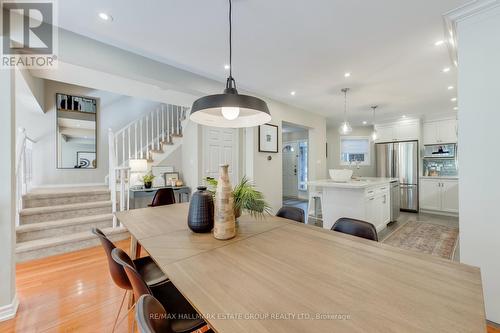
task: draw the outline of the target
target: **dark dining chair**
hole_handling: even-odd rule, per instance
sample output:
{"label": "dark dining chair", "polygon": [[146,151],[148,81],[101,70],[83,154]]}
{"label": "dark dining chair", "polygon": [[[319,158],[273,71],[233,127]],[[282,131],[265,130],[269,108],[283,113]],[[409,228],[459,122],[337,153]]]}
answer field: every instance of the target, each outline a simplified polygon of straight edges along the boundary
{"label": "dark dining chair", "polygon": [[337,220],[333,226],[332,226],[331,230],[340,232],[367,239],[375,241],[378,241],[378,237],[376,229],[373,224],[365,221],[349,218],[344,217]]}
{"label": "dark dining chair", "polygon": [[152,202],[149,206],[149,207],[153,207],[167,205],[174,204],[176,203],[175,196],[174,192],[172,188],[164,188],[157,190],[157,191],[154,196]]}
{"label": "dark dining chair", "polygon": [[282,206],[284,207],[280,208],[276,215],[276,216],[296,221],[297,222],[304,223],[305,221],[305,217],[304,210],[300,208],[289,206]]}
{"label": "dark dining chair", "polygon": [[[169,322],[161,325],[168,325],[169,329],[164,332],[175,332],[177,333],[192,332],[207,325],[205,321],[175,287],[170,280],[162,284],[149,287],[134,266],[133,262],[127,254],[119,248],[115,248],[112,252],[112,259],[123,267],[131,283],[135,298],[138,300],[144,295],[154,296],[164,308],[168,309],[171,316]],[[140,305],[136,303],[136,306]]]}
{"label": "dark dining chair", "polygon": [[[108,265],[111,277],[115,284],[120,288],[125,290],[113,327],[113,332],[120,315],[127,292],[132,290],[132,286],[123,267],[115,262],[112,257],[112,252],[116,247],[112,241],[98,228],[92,228],[92,233],[97,236],[100,240],[108,260]],[[150,256],[135,259],[133,262],[139,273],[150,287],[152,286],[160,284],[168,280],[168,279],[165,275],[152,259]]]}

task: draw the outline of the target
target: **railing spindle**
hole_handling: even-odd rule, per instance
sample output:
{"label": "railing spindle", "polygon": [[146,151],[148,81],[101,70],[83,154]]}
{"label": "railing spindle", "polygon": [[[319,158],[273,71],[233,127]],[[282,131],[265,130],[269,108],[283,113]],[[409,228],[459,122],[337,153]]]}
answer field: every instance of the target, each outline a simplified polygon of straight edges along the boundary
{"label": "railing spindle", "polygon": [[141,117],[140,122],[140,158],[143,159],[143,120]]}
{"label": "railing spindle", "polygon": [[134,158],[137,159],[137,122],[135,122],[134,127]]}

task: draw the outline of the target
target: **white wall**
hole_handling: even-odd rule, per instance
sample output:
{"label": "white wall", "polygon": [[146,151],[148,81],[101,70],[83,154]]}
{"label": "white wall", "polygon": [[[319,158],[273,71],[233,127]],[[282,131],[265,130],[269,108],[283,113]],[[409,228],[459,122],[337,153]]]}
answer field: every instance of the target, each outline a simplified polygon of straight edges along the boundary
{"label": "white wall", "polygon": [[[245,173],[249,178],[253,179],[258,188],[264,193],[265,197],[275,213],[282,205],[282,134],[282,122],[298,124],[308,128],[309,132],[309,180],[322,179],[326,177],[326,121],[324,117],[281,103],[270,100],[266,100],[271,113],[272,119],[271,124],[278,126],[278,153],[266,153],[258,152],[258,128],[248,129],[245,134]],[[271,156],[272,160],[267,160],[268,156]]]}
{"label": "white wall", "polygon": [[[35,112],[27,107],[17,111],[19,116],[18,125],[26,128],[28,135],[37,141],[34,148],[33,157],[34,168],[33,181],[35,186],[80,184],[102,184],[108,172],[108,128],[116,131],[130,122],[151,111],[156,107],[159,103],[145,100],[63,83],[46,80],[45,85],[45,113]],[[56,113],[55,96],[57,92],[94,97],[98,99],[98,106],[97,127],[98,131],[97,144],[97,169],[56,169]]]}
{"label": "white wall", "polygon": [[15,104],[14,106],[15,78],[13,70],[1,69],[0,74],[0,150],[2,153],[2,161],[0,164],[0,173],[2,177],[0,189],[0,293],[0,320],[8,319],[8,317],[14,315],[16,310],[15,283],[15,207],[16,196],[15,175]]}
{"label": "white wall", "polygon": [[500,200],[500,180],[498,167],[500,163],[500,132],[498,128],[500,121],[500,110],[498,96],[500,85],[500,7],[497,7],[475,15],[458,22],[458,50],[459,66],[458,70],[459,132],[460,179],[459,184],[460,244],[460,258],[463,263],[481,267],[487,319],[500,323],[500,220],[498,208]]}
{"label": "white wall", "polygon": [[[345,169],[350,167],[341,165],[340,160],[340,134],[337,127],[329,126],[327,129],[328,154],[327,165],[328,169]],[[370,166],[360,166],[359,169],[352,167],[353,175],[356,176],[372,177],[376,176],[376,160],[374,143],[370,142]],[[360,127],[353,127],[353,130],[350,136],[366,137],[370,137],[373,130],[373,126],[364,126]]]}

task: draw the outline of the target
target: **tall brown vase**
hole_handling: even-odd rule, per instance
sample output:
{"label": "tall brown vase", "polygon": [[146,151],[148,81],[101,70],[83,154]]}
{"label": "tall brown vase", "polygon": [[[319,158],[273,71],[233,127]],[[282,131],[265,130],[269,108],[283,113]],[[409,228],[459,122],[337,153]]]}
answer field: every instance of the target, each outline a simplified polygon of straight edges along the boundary
{"label": "tall brown vase", "polygon": [[223,240],[232,238],[236,235],[236,231],[234,209],[234,203],[233,190],[229,178],[228,169],[228,165],[221,165],[219,168],[219,178],[215,198],[215,208],[214,231],[214,237]]}

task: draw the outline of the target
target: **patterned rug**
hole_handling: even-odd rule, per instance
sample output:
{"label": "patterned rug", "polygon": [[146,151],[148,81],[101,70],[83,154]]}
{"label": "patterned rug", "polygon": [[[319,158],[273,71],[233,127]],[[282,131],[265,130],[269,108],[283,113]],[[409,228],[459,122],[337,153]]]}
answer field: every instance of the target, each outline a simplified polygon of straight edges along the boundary
{"label": "patterned rug", "polygon": [[422,222],[410,221],[397,229],[384,240],[383,243],[405,249],[429,254],[447,259],[453,259],[453,255],[457,244],[459,230],[457,228]]}

